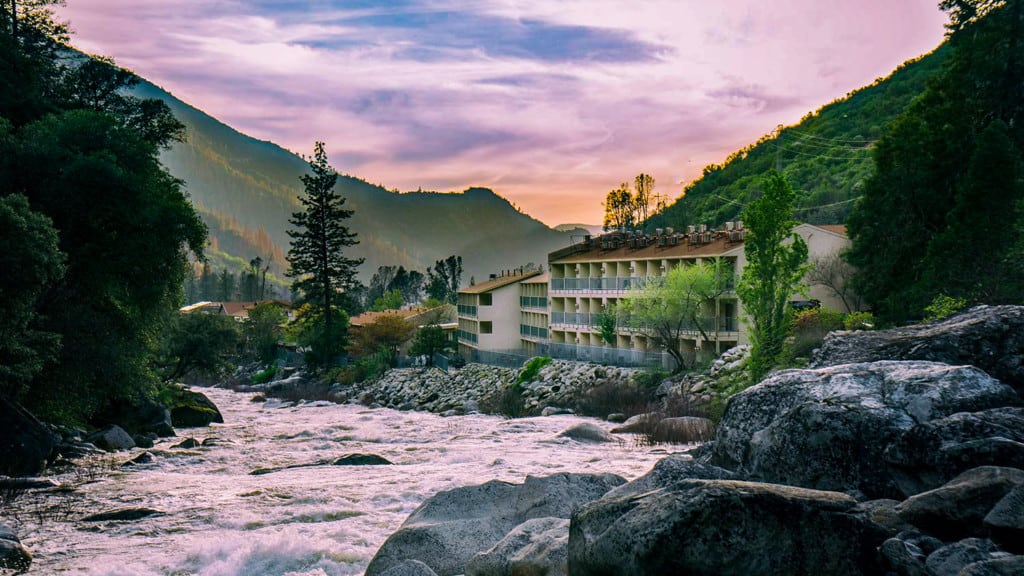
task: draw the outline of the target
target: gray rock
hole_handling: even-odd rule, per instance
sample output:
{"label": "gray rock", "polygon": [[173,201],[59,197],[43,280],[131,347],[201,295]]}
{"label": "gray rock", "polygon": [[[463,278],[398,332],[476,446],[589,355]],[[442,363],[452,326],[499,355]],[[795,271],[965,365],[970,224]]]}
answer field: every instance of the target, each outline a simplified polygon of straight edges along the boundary
{"label": "gray rock", "polygon": [[54,455],[56,443],[61,439],[19,404],[5,397],[0,396],[0,474],[11,476],[33,476],[42,472]]}
{"label": "gray rock", "polygon": [[151,448],[153,447],[158,436],[154,433],[147,433],[143,434],[138,434],[133,436],[132,439],[136,446],[142,448]]}
{"label": "gray rock", "polygon": [[514,528],[530,519],[547,517],[568,518],[583,504],[599,497],[612,488],[626,482],[620,477],[608,474],[559,474],[546,477],[527,477],[523,485],[496,481],[440,492],[427,500],[408,517],[400,529],[386,540],[366,569],[366,576],[377,576],[405,559],[421,560],[440,576],[451,576],[464,573],[465,564],[479,553],[491,548]]}
{"label": "gray rock", "polygon": [[1019,576],[1024,573],[1024,556],[1010,556],[989,560],[985,560],[969,564],[960,571],[958,576]]}
{"label": "gray rock", "polygon": [[783,574],[877,574],[876,549],[888,535],[861,515],[849,512],[856,502],[847,495],[786,486],[726,480],[684,480],[670,487],[637,495],[607,496],[585,506],[572,517],[569,542],[569,562],[574,576],[676,574],[754,575]]}
{"label": "gray rock", "polygon": [[582,442],[595,442],[599,443],[614,442],[618,440],[604,429],[597,425],[589,422],[584,422],[575,425],[565,430],[557,435],[560,437],[568,438]]}
{"label": "gray rock", "polygon": [[32,555],[24,547],[21,543],[18,537],[11,528],[3,524],[0,524],[0,569],[5,572],[8,569],[13,570],[17,573],[28,571],[31,565],[32,559]]}
{"label": "gray rock", "polygon": [[710,462],[753,479],[818,489],[862,492],[869,498],[901,498],[905,496],[882,456],[887,446],[913,425],[964,411],[978,411],[1018,402],[1016,392],[974,367],[910,361],[854,364],[811,370],[787,370],[773,374],[759,384],[731,397],[717,431]]}
{"label": "gray rock", "polygon": [[629,418],[620,426],[612,429],[611,433],[646,433],[653,430],[657,423],[661,419],[661,415],[655,412],[650,412],[636,415]]}
{"label": "gray rock", "polygon": [[699,417],[674,417],[660,420],[654,430],[653,439],[656,442],[685,443],[703,442],[714,438],[715,426],[710,419]]}
{"label": "gray rock", "polygon": [[125,467],[130,467],[138,465],[151,463],[155,460],[153,456],[150,452],[143,452],[125,462],[120,466]]}
{"label": "gray rock", "polygon": [[133,521],[153,516],[163,516],[167,513],[158,510],[142,507],[130,507],[93,514],[82,518],[81,521],[86,522],[119,521]]}
{"label": "gray rock", "polygon": [[390,465],[393,463],[381,456],[370,454],[349,454],[334,460],[331,464],[337,466],[356,466],[379,465]]}
{"label": "gray rock", "polygon": [[380,576],[437,576],[437,574],[427,565],[417,560],[405,560],[400,563],[395,565],[380,574]]}
{"label": "gray rock", "polygon": [[828,335],[810,363],[812,368],[881,360],[923,360],[958,365],[969,364],[977,367],[1019,391],[1024,393],[1024,306],[979,306],[938,322],[878,331],[834,332]]}
{"label": "gray rock", "polygon": [[980,467],[963,473],[942,487],[911,497],[895,508],[901,520],[946,540],[951,540],[986,534],[982,524],[985,517],[1011,490],[1024,485],[1024,471],[1012,468]]}
{"label": "gray rock", "polygon": [[929,576],[957,576],[967,566],[973,563],[994,559],[1006,554],[1000,553],[994,543],[987,539],[969,538],[940,548],[928,556],[925,564]]}
{"label": "gray rock", "polygon": [[928,576],[925,565],[927,555],[915,543],[906,541],[897,537],[886,540],[879,548],[879,555],[882,560],[885,569],[900,576]]}
{"label": "gray rock", "polygon": [[627,419],[624,413],[613,413],[606,416],[606,421],[613,423],[624,423]]}
{"label": "gray rock", "polygon": [[193,438],[189,437],[184,439],[180,442],[170,447],[172,448],[187,449],[197,448],[201,446],[201,443]]}
{"label": "gray rock", "polygon": [[1024,554],[1024,486],[1017,486],[1002,498],[983,519],[983,525],[990,533],[992,539],[1006,549],[1017,554]]}
{"label": "gray rock", "polygon": [[543,576],[559,576],[568,574],[567,558],[569,526],[570,520],[559,518],[537,518],[526,521],[515,528],[489,550],[482,552],[467,562],[465,569],[466,576],[516,576],[520,575]]}
{"label": "gray rock", "polygon": [[901,519],[897,510],[900,501],[889,499],[878,499],[858,503],[854,511],[864,513],[874,523],[896,532],[912,531],[916,529],[913,525]]}
{"label": "gray rock", "polygon": [[548,406],[543,408],[541,412],[541,416],[544,417],[559,415],[573,414],[572,410],[565,408],[553,406]]}
{"label": "gray rock", "polygon": [[123,429],[116,425],[112,425],[86,436],[86,440],[92,443],[103,450],[110,451],[128,450],[137,446],[131,436]]}
{"label": "gray rock", "polygon": [[170,407],[171,419],[174,427],[203,427],[208,426],[212,423],[223,423],[223,417],[214,403],[204,394],[183,388],[176,390]]}
{"label": "gray rock", "polygon": [[650,472],[624,485],[615,488],[608,492],[606,498],[618,498],[637,495],[663,488],[668,488],[681,481],[693,479],[722,479],[727,480],[738,479],[733,472],[707,464],[696,462],[687,456],[681,455],[673,455],[665,458],[656,463]]}

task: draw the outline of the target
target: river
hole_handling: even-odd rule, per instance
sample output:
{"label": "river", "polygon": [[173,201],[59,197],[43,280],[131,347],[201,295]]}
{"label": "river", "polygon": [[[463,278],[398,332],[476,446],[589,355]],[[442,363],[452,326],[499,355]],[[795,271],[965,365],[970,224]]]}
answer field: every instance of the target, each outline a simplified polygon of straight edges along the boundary
{"label": "river", "polygon": [[[495,480],[522,482],[527,475],[546,475],[562,472],[613,472],[630,480],[645,473],[671,450],[641,445],[628,435],[619,444],[588,444],[557,437],[558,433],[585,419],[567,415],[513,420],[481,415],[443,418],[433,414],[320,403],[289,406],[251,401],[251,395],[216,389],[203,389],[222,411],[225,423],[206,428],[179,430],[179,438],[163,439],[150,451],[155,457],[153,463],[130,467],[116,466],[141,450],[117,455],[53,478],[77,490],[65,494],[27,495],[16,501],[16,530],[35,558],[30,574],[84,574],[102,576],[222,576],[289,575],[325,576],[361,574],[380,545],[424,499],[441,490]],[[252,476],[253,469],[310,463],[350,453],[376,454],[393,462],[391,466],[323,466],[299,468]],[[84,515],[124,507],[148,507],[168,513],[131,522],[81,522]],[[187,450],[171,447],[187,435],[210,445]]]}

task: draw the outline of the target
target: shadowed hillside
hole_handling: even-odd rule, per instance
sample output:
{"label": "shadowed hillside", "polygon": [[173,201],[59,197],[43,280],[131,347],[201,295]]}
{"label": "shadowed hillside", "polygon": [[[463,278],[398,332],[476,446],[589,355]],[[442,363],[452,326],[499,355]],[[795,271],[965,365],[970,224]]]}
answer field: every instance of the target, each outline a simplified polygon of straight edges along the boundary
{"label": "shadowed hillside", "polygon": [[[508,201],[487,189],[475,188],[456,194],[424,192],[397,193],[350,176],[340,176],[337,187],[355,213],[350,228],[359,234],[360,244],[353,249],[353,255],[367,258],[359,274],[365,282],[380,265],[392,264],[422,270],[450,254],[463,256],[464,270],[463,281],[530,262],[544,263],[547,253],[568,243],[567,236],[518,211]],[[256,140],[236,131],[151,84],[142,81],[136,90],[139,96],[163,99],[187,128],[187,141],[164,153],[162,159],[172,174],[184,180],[188,191],[210,229],[214,244],[211,256],[215,267],[226,261],[240,265],[256,256],[272,257],[271,272],[280,276],[286,265],[280,256],[288,250],[288,218],[298,207],[297,197],[303,192],[299,178],[308,166],[302,158],[272,143]]]}

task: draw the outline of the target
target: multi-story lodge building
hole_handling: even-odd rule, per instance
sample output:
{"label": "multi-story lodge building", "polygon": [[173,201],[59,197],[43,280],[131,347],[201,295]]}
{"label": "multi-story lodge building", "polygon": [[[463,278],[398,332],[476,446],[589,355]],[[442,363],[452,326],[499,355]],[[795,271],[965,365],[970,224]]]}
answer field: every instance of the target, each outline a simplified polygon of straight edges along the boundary
{"label": "multi-story lodge building", "polygon": [[[548,273],[516,271],[506,274],[459,292],[460,349],[472,358],[474,350],[510,351],[515,348],[526,354],[634,365],[668,362],[647,331],[618,324],[614,346],[600,338],[600,315],[631,290],[642,287],[653,277],[664,276],[672,267],[710,262],[730,268],[737,280],[746,262],[743,248],[745,233],[741,222],[730,222],[716,232],[701,225],[680,233],[670,229],[658,230],[653,234],[613,232],[594,238],[589,237],[548,255]],[[719,297],[705,304],[703,331],[694,326],[685,331],[681,351],[684,357],[694,358],[715,355],[731,347],[748,341],[742,307],[731,284]],[[793,230],[807,242],[811,260],[833,255],[849,245],[844,226],[820,226],[801,224]],[[844,307],[835,294],[823,286],[811,286],[809,297],[839,311]],[[517,309],[499,312],[497,308],[511,305],[513,293],[518,296]],[[518,336],[511,332],[512,317],[518,319]]]}

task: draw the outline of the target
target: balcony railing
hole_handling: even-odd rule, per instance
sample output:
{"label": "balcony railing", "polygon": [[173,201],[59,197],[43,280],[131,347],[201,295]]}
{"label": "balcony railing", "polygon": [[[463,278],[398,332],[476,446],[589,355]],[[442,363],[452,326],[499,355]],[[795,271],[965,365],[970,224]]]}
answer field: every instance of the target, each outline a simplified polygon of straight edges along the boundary
{"label": "balcony railing", "polygon": [[478,343],[478,334],[462,330],[458,330],[458,340],[461,342],[466,342],[474,344]]}
{"label": "balcony railing", "polygon": [[[616,292],[623,292],[632,289],[644,288],[651,278],[664,278],[661,276],[638,276],[634,277],[580,278],[551,278],[550,287],[551,292],[560,291]],[[730,292],[735,290],[735,281],[729,281],[725,287],[725,291]]]}
{"label": "balcony railing", "polygon": [[477,306],[460,304],[457,307],[457,311],[459,316],[470,317],[478,317],[478,310]]}
{"label": "balcony railing", "polygon": [[522,337],[544,339],[548,338],[548,329],[540,327],[527,325],[520,325],[520,333]]}
{"label": "balcony railing", "polygon": [[547,297],[538,297],[520,296],[520,304],[521,308],[547,309]]}
{"label": "balcony railing", "polygon": [[[564,326],[594,328],[599,328],[601,314],[593,313],[574,313],[552,312],[550,322],[552,326]],[[631,322],[627,319],[618,318],[617,327],[619,332],[643,333],[652,331],[656,327],[652,324],[637,322]],[[708,318],[700,321],[698,329],[698,324],[691,322],[683,323],[682,332],[699,333],[701,329],[711,337],[715,333],[716,319]],[[718,332],[737,332],[739,325],[738,317],[719,317],[717,320]]]}

